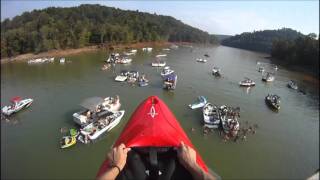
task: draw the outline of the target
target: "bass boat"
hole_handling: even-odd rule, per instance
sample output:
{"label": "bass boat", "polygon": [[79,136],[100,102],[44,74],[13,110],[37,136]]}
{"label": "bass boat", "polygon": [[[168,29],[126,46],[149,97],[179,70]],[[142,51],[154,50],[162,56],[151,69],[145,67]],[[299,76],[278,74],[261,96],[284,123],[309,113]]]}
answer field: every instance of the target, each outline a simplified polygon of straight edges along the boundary
{"label": "bass boat", "polygon": [[[186,134],[173,114],[164,102],[156,96],[151,96],[141,103],[134,112],[113,146],[116,147],[123,143],[132,150],[128,152],[127,162],[124,168],[117,177],[117,179],[192,179],[192,175],[179,163],[177,156],[177,149],[182,142],[192,148],[196,151],[196,163],[206,172],[208,172],[208,168]],[[98,177],[105,173],[112,162],[110,160],[106,159],[101,166],[97,174]]]}

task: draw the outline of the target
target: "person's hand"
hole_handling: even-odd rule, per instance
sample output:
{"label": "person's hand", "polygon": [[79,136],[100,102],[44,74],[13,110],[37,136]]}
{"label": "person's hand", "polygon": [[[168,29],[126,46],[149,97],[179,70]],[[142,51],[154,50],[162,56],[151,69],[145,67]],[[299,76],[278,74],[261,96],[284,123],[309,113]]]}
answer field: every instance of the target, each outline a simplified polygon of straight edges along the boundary
{"label": "person's hand", "polygon": [[178,150],[178,157],[179,161],[185,168],[189,170],[193,169],[197,167],[196,158],[196,154],[195,150],[188,146],[183,143],[185,142],[181,142],[181,144]]}
{"label": "person's hand", "polygon": [[126,148],[126,147],[123,143],[118,146],[119,147],[114,147],[109,155],[108,154],[110,161],[111,159],[112,163],[119,167],[121,171],[123,169],[126,163],[127,155],[127,153],[132,149],[130,148]]}

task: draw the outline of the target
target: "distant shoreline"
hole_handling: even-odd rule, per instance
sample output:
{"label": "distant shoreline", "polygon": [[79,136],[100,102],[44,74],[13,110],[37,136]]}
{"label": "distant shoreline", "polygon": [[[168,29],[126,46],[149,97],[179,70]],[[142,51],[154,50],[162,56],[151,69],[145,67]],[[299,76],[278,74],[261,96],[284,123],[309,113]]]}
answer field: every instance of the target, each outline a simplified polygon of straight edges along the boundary
{"label": "distant shoreline", "polygon": [[128,48],[133,48],[154,47],[168,47],[173,44],[184,45],[189,45],[194,43],[184,42],[168,42],[162,41],[164,42],[143,42],[128,44],[120,44],[100,46],[99,45],[83,47],[84,48],[57,50],[51,50],[46,52],[42,52],[38,54],[29,53],[25,54],[21,54],[13,57],[0,59],[1,63],[2,64],[12,62],[24,62],[31,59],[47,57],[60,57],[78,54],[85,52],[91,52],[101,50],[110,50],[111,47],[111,49],[120,50]]}

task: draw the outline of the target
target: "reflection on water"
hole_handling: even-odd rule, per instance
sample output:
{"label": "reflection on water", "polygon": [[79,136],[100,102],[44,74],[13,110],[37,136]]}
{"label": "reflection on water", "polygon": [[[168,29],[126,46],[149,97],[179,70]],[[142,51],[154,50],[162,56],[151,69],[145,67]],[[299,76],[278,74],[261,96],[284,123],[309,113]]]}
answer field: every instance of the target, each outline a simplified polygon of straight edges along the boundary
{"label": "reflection on water", "polygon": [[[160,75],[161,68],[151,68],[151,62],[155,60],[155,55],[161,53],[161,49],[154,49],[152,53],[145,53],[139,50],[130,65],[116,65],[105,71],[100,70],[107,56],[107,52],[101,51],[66,57],[66,60],[73,62],[62,64],[58,63],[35,65],[30,66],[25,63],[12,63],[1,65],[1,106],[7,105],[12,96],[32,97],[34,101],[31,107],[22,112],[15,115],[18,121],[17,125],[13,126],[1,120],[2,137],[2,145],[1,152],[2,178],[33,179],[59,178],[64,179],[92,179],[97,171],[105,156],[106,151],[110,148],[134,110],[140,102],[150,95],[156,95],[165,101],[182,125],[207,164],[223,178],[249,178],[258,179],[262,177],[280,179],[305,178],[311,174],[318,168],[319,160],[319,93],[318,86],[311,81],[307,81],[305,75],[288,70],[280,66],[275,73],[275,81],[270,83],[261,82],[262,74],[258,72],[257,62],[270,63],[268,59],[263,58],[269,55],[220,46],[218,47],[195,47],[192,52],[189,48],[181,48],[168,52],[167,63],[178,75],[177,88],[173,91],[166,91],[162,89],[162,79]],[[72,120],[72,113],[80,110],[79,103],[85,98],[95,96],[113,96],[120,95],[122,107],[126,112],[120,124],[94,144],[86,145],[78,144],[73,148],[63,151],[59,150],[60,127],[70,128],[75,126]],[[187,105],[200,95],[206,96],[209,102],[219,105],[225,104],[241,108],[240,126],[246,130],[251,126],[256,125],[254,136],[249,133],[245,140],[236,142],[223,142],[217,132],[203,136],[202,129],[202,109],[190,110]],[[150,82],[147,87],[131,86],[126,83],[118,83],[113,80],[122,70],[137,70],[146,74]],[[270,93],[281,96],[281,110],[274,114],[264,101],[265,96]],[[247,88],[239,87],[239,83],[246,76],[256,82],[255,87]],[[288,80],[295,80],[306,94],[301,93],[287,88]],[[217,78],[212,75],[213,66],[220,67],[223,77]],[[197,63],[195,58],[202,58],[205,53],[210,55],[207,63]]]}

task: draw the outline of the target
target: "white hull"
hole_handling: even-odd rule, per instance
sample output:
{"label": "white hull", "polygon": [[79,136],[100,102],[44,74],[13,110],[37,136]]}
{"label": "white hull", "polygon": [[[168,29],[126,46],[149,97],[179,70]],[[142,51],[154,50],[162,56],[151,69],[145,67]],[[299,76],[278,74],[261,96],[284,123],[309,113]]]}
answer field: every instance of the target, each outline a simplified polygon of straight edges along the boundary
{"label": "white hull", "polygon": [[13,106],[6,106],[2,108],[2,113],[8,116],[19,111],[24,108],[28,107],[32,104],[33,100],[34,99],[26,99],[22,100],[16,103],[14,108],[11,107]]}
{"label": "white hull", "polygon": [[122,82],[127,80],[127,76],[118,75],[117,77],[116,75],[115,81]]}
{"label": "white hull", "polygon": [[208,103],[203,107],[203,117],[204,123],[206,127],[214,128],[218,128],[220,123],[220,116],[218,110],[218,108],[213,106],[212,104]]}
{"label": "white hull", "polygon": [[164,62],[162,63],[152,63],[152,67],[163,67],[167,64]]}

